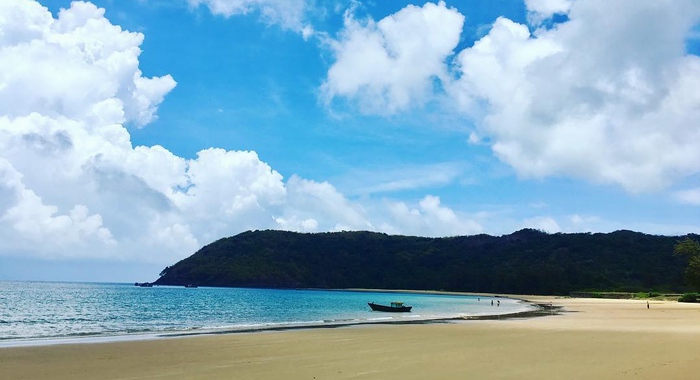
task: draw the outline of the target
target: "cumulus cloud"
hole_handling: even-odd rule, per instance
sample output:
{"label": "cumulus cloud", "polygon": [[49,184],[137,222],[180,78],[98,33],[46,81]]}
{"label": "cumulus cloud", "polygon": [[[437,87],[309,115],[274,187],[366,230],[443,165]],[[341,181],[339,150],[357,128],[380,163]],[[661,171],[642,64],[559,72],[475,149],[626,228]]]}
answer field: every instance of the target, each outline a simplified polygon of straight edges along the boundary
{"label": "cumulus cloud", "polygon": [[[323,231],[362,230],[376,230],[370,221],[371,215],[362,205],[349,199],[328,182],[321,183],[304,179],[294,175],[287,182],[288,195],[286,208],[282,217],[287,220],[298,220],[298,224],[307,221],[307,229],[309,220],[315,220],[310,225]],[[295,230],[305,230],[305,228],[294,227]]]}
{"label": "cumulus cloud", "polygon": [[[33,0],[5,0],[0,5],[0,255],[25,255],[54,258],[101,258],[169,263],[186,256],[211,241],[249,229],[278,228],[299,231],[368,230],[402,232],[405,221],[388,218],[396,204],[387,203],[366,208],[362,202],[348,198],[330,184],[291,176],[287,181],[254,152],[211,148],[202,150],[193,158],[179,157],[161,146],[133,146],[128,127],[144,127],[156,118],[157,107],[176,83],[169,75],[147,79],[139,69],[139,54],[144,35],[123,30],[104,17],[104,10],[86,2],[73,2],[70,8],[61,10],[56,17]],[[427,198],[418,205],[402,205],[419,213],[410,217],[416,234],[452,233],[474,227],[468,219],[439,204],[438,198]]]}
{"label": "cumulus cloud", "polygon": [[61,10],[57,19],[35,1],[11,0],[0,4],[0,91],[0,169],[3,173],[0,188],[5,196],[0,211],[3,252],[31,251],[40,255],[81,256],[88,253],[95,256],[109,255],[117,242],[115,234],[106,224],[101,212],[108,210],[90,192],[89,172],[105,163],[118,162],[132,153],[128,133],[123,124],[142,126],[154,120],[157,105],[176,84],[170,76],[144,78],[138,68],[139,47],[144,37],[140,34],[123,31],[105,19],[103,10],[84,2],[74,2],[70,9]]}
{"label": "cumulus cloud", "polygon": [[[448,61],[458,41],[464,18],[457,10],[446,7],[444,3],[409,6],[379,21],[355,19],[352,12],[346,14],[345,27],[330,44],[336,58],[321,89],[326,100],[345,99],[358,106],[364,113],[393,114],[424,104],[431,97],[445,95],[475,128],[468,137],[471,144],[488,144],[499,159],[513,167],[519,176],[529,178],[568,176],[596,183],[618,185],[630,192],[645,192],[662,190],[678,180],[700,172],[700,128],[700,92],[700,57],[686,53],[685,44],[700,20],[700,5],[692,1],[603,2],[591,0],[527,0],[531,25],[526,25],[501,17],[494,22],[489,33]],[[540,23],[556,14],[566,16],[541,28]]]}
{"label": "cumulus cloud", "polygon": [[447,7],[443,1],[438,4],[426,3],[423,7],[409,6],[377,22],[371,19],[357,20],[350,9],[345,15],[344,27],[337,39],[328,41],[335,56],[335,61],[328,71],[327,79],[321,87],[326,102],[331,102],[334,98],[343,97],[358,103],[361,109],[368,113],[389,114],[405,110],[412,105],[425,103],[433,92],[433,82],[447,77],[446,59],[457,45],[465,17],[454,9]]}
{"label": "cumulus cloud", "polygon": [[189,4],[195,7],[202,5],[206,5],[212,13],[230,17],[236,15],[245,15],[251,13],[259,13],[263,20],[272,24],[277,24],[285,28],[293,30],[301,33],[307,39],[313,32],[313,28],[309,25],[304,24],[304,19],[305,11],[307,7],[306,0],[188,0]]}
{"label": "cumulus cloud", "polygon": [[[596,182],[617,184],[633,192],[659,190],[681,177],[700,171],[700,131],[696,126],[700,118],[700,96],[690,89],[700,85],[700,58],[685,53],[684,41],[693,25],[700,21],[700,6],[693,2],[668,3],[652,1],[630,3],[583,1],[574,2],[568,12],[569,20],[550,29],[539,29],[531,34],[528,27],[503,18],[497,20],[489,34],[459,54],[457,60],[460,76],[451,90],[465,112],[475,114],[476,105],[487,104],[484,116],[477,118],[479,132],[488,138],[496,155],[526,177],[565,175],[583,178]],[[548,8],[548,12],[565,11],[564,7]]]}
{"label": "cumulus cloud", "polygon": [[154,120],[157,105],[176,84],[169,75],[153,78],[143,78],[138,68],[139,45],[143,42],[143,34],[123,31],[104,18],[104,11],[89,3],[74,2],[70,9],[62,10],[55,21],[47,10],[34,1],[20,0],[9,0],[0,4],[0,12],[13,17],[4,17],[1,22],[3,32],[0,39],[3,49],[0,65],[0,80],[2,84],[0,95],[0,114],[11,118],[36,113],[50,117],[60,116],[73,119],[108,117],[112,123],[130,122],[142,126]]}
{"label": "cumulus cloud", "polygon": [[566,14],[570,10],[573,0],[525,0],[526,7],[528,11],[528,21],[534,25],[538,25],[543,21],[551,17],[556,14]]}
{"label": "cumulus cloud", "polygon": [[[22,175],[5,159],[0,157],[0,192],[3,200],[0,204],[0,226],[6,227],[0,232],[3,242],[3,249],[21,250],[25,248],[25,242],[37,243],[39,249],[34,252],[38,255],[50,255],[53,251],[70,248],[75,245],[93,244],[98,246],[115,244],[110,231],[103,226],[101,215],[91,214],[86,206],[81,204],[76,204],[64,214],[59,214],[57,206],[47,205],[31,190],[26,188],[22,180]],[[51,239],[51,246],[41,246],[45,239]],[[69,250],[65,253],[71,255],[73,251]]]}
{"label": "cumulus cloud", "polygon": [[453,210],[442,205],[439,197],[430,195],[421,199],[415,207],[402,202],[386,201],[382,208],[386,208],[388,212],[387,224],[383,225],[381,229],[386,232],[407,234],[419,236],[453,236],[474,234],[483,232],[483,228],[476,220],[464,215],[459,215]]}

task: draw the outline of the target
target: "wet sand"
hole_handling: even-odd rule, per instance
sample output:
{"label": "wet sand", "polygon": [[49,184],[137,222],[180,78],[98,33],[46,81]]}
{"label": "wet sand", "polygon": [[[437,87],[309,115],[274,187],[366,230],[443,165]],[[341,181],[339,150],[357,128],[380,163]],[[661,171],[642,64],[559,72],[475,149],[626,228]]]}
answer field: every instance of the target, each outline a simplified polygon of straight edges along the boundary
{"label": "wet sand", "polygon": [[463,378],[486,379],[691,379],[700,374],[700,305],[652,300],[648,310],[645,301],[589,299],[557,299],[550,297],[520,297],[539,303],[551,303],[564,309],[559,315],[518,319],[471,320],[462,322],[407,325],[384,325],[204,336],[123,342],[6,348],[0,348],[0,374],[7,379],[238,379],[452,379]]}

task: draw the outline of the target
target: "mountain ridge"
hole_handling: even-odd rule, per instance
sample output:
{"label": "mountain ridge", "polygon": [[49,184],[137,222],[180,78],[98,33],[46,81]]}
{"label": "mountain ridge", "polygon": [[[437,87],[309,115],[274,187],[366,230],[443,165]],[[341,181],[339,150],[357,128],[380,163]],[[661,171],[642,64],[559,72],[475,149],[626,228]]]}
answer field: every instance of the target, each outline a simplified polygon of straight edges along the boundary
{"label": "mountain ridge", "polygon": [[660,236],[625,230],[608,233],[563,233],[551,234],[531,229],[524,229],[508,235],[494,236],[485,234],[436,238],[396,235],[365,231],[306,233],[272,230],[248,231],[212,242],[189,257],[163,270],[155,285],[178,285],[195,284],[201,286],[295,288],[363,288],[437,290],[528,294],[568,294],[575,291],[649,291],[680,292],[688,290],[683,281],[684,259],[673,254],[673,246],[685,236]]}

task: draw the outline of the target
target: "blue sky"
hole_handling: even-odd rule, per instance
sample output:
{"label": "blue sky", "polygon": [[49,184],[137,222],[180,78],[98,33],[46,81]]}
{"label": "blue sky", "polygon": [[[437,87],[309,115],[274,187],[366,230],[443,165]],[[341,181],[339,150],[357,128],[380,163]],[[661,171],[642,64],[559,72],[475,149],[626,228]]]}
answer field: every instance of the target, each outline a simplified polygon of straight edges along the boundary
{"label": "blue sky", "polygon": [[72,3],[67,0],[8,0],[0,9],[0,279],[118,281],[143,281],[214,240],[250,229],[282,229],[307,232],[366,230],[419,236],[502,235],[527,227],[553,232],[608,232],[621,229],[668,235],[700,233],[700,57],[700,6],[693,2],[554,0],[413,2],[278,0],[100,0]]}

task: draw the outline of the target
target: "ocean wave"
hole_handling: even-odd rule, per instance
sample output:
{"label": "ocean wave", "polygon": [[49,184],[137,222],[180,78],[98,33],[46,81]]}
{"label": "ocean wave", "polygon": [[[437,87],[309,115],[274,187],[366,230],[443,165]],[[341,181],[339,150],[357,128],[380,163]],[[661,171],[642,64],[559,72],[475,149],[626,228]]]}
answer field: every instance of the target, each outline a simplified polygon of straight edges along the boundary
{"label": "ocean wave", "polygon": [[[0,341],[30,339],[75,339],[101,337],[159,335],[165,336],[304,328],[329,327],[376,323],[410,322],[437,319],[446,319],[469,315],[510,313],[527,309],[530,305],[500,297],[500,307],[491,306],[486,297],[450,296],[411,293],[302,291],[271,289],[202,288],[195,292],[179,287],[157,288],[158,297],[148,296],[139,288],[122,284],[43,283],[1,282],[2,289],[12,295],[12,303],[5,306],[0,317]],[[367,306],[367,298],[377,302],[391,302],[397,298],[414,307],[413,312],[397,315],[387,315],[371,311]]]}

